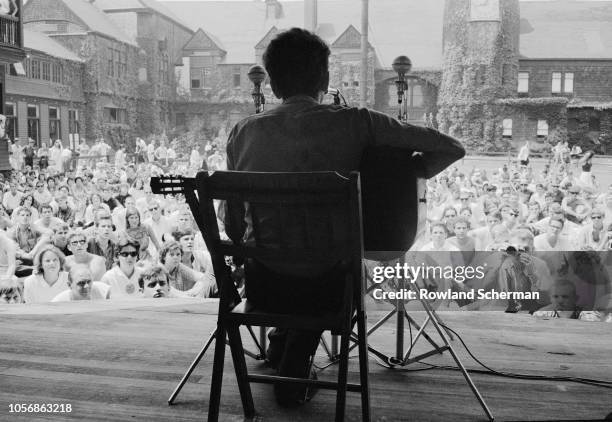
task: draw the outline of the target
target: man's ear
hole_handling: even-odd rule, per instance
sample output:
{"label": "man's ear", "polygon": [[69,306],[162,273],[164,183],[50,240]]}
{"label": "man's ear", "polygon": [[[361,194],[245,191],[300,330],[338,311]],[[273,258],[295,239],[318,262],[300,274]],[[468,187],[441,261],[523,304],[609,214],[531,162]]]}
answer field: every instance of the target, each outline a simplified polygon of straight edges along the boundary
{"label": "man's ear", "polygon": [[329,85],[329,70],[325,70],[321,81],[321,85],[319,89],[324,93],[326,93],[328,89]]}
{"label": "man's ear", "polygon": [[272,91],[276,97],[276,98],[281,99],[282,99],[280,94],[277,91],[277,86],[274,80],[270,79],[270,83]]}

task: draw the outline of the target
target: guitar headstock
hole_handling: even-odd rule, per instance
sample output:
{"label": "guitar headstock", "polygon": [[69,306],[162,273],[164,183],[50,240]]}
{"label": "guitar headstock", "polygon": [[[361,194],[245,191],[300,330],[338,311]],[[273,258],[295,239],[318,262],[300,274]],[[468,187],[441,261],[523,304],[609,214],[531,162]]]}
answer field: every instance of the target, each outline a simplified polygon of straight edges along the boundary
{"label": "guitar headstock", "polygon": [[176,175],[162,175],[164,176],[152,177],[150,183],[151,189],[154,194],[175,195],[180,194],[184,195],[187,189],[192,189],[193,178],[188,178]]}

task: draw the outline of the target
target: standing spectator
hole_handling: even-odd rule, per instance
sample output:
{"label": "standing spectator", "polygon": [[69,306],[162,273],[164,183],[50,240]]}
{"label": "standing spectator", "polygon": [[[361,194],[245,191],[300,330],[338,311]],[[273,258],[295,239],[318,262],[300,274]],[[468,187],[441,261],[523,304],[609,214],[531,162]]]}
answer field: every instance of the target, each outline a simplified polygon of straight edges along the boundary
{"label": "standing spectator", "polygon": [[115,156],[115,168],[118,169],[122,169],[126,164],[126,158],[125,149],[124,145],[120,145],[118,150],[116,151]]}
{"label": "standing spectator", "polygon": [[58,173],[63,173],[64,169],[63,164],[63,160],[62,155],[63,151],[63,147],[60,139],[57,139],[49,152],[50,165],[54,172]]}
{"label": "standing spectator", "polygon": [[49,165],[49,150],[48,145],[45,141],[41,142],[41,146],[38,151],[39,167],[41,171],[47,169]]}
{"label": "standing spectator", "polygon": [[518,156],[517,158],[521,166],[526,167],[529,165],[530,147],[529,141],[526,141],[519,151]]}
{"label": "standing spectator", "polygon": [[29,166],[30,169],[34,168],[34,157],[36,156],[35,141],[29,137],[28,141],[28,145],[24,147],[23,153],[24,161],[25,166]]}
{"label": "standing spectator", "polygon": [[147,157],[149,163],[153,163],[155,159],[155,139],[151,137],[151,140],[147,147],[146,153]]}

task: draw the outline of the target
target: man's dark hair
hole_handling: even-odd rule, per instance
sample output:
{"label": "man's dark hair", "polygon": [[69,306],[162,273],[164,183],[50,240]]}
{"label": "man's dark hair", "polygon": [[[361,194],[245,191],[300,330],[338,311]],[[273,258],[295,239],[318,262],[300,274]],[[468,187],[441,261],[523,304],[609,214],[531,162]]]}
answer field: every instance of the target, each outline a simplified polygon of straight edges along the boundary
{"label": "man's dark hair", "polygon": [[277,35],[269,44],[263,56],[264,65],[269,75],[274,93],[278,98],[286,98],[300,94],[316,97],[319,92],[327,90],[328,76],[328,61],[330,50],[326,43],[318,36],[308,31],[298,28],[293,28]]}

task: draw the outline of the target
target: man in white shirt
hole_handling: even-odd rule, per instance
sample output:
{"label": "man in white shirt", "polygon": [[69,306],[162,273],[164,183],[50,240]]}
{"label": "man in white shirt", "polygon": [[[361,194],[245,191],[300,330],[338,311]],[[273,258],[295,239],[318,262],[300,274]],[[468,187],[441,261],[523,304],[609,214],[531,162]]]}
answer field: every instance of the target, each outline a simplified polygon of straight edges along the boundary
{"label": "man in white shirt", "polygon": [[525,144],[521,148],[517,157],[521,166],[526,166],[529,164],[529,160],[530,150],[529,141],[526,141]]}
{"label": "man in white shirt", "polygon": [[564,223],[564,219],[557,217],[551,217],[548,223],[548,231],[535,237],[534,242],[534,249],[539,252],[546,251],[567,251],[572,250],[570,243],[563,238],[560,234],[563,229]]}
{"label": "man in white shirt", "polygon": [[2,204],[9,215],[12,214],[13,210],[17,209],[19,207],[20,201],[23,195],[19,190],[18,192],[16,183],[12,182],[9,185],[9,190],[4,193],[2,200]]}
{"label": "man in white shirt", "polygon": [[50,302],[61,302],[87,300],[101,300],[110,299],[110,289],[106,284],[92,281],[92,275],[88,267],[84,265],[76,265],[71,268],[68,275],[68,283],[69,289],[60,293],[53,298]]}
{"label": "man in white shirt", "polygon": [[152,199],[147,202],[148,210],[151,216],[143,221],[144,224],[148,224],[153,230],[157,238],[161,240],[164,234],[170,233],[172,229],[172,224],[167,217],[162,215],[161,205],[157,199]]}
{"label": "man in white shirt", "polygon": [[40,218],[33,223],[33,226],[42,233],[52,234],[52,226],[63,223],[63,220],[53,216],[53,209],[51,205],[47,204],[41,206]]}
{"label": "man in white shirt", "polygon": [[129,239],[122,239],[117,246],[116,255],[118,264],[106,272],[102,278],[101,281],[109,286],[111,290],[112,299],[118,299],[132,297],[138,294],[139,289],[138,282],[140,275],[140,270],[135,266],[140,248],[139,242]]}

